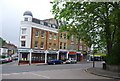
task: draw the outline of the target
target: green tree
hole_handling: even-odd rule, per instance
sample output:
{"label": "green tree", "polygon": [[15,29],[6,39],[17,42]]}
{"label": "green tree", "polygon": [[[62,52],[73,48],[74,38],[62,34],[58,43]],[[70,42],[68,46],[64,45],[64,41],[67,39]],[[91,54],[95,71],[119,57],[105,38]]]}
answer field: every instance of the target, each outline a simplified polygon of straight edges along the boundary
{"label": "green tree", "polygon": [[74,2],[58,1],[54,0],[56,1],[51,2],[53,5],[53,7],[52,11],[55,16],[56,19],[58,19],[62,20],[66,22],[67,23],[61,26],[59,31],[66,31],[70,34],[68,35],[76,35],[79,40],[81,39],[87,42],[88,46],[97,46],[94,48],[98,50],[102,49],[106,49],[108,54],[107,57],[108,57],[107,62],[109,64],[120,64],[120,51],[117,49],[115,48],[120,48],[120,12],[120,2]]}

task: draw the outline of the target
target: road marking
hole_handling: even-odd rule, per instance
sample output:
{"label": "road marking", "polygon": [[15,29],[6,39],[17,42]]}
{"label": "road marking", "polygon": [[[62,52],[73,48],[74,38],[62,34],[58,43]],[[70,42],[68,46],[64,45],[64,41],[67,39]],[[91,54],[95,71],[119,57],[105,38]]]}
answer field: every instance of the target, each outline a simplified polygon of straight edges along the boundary
{"label": "road marking", "polygon": [[15,75],[20,74],[24,74],[28,73],[29,74],[30,73],[36,76],[45,77],[43,78],[50,79],[50,77],[45,76],[37,74],[30,72],[23,72],[21,73],[15,73],[5,74],[1,74],[4,76]]}
{"label": "road marking", "polygon": [[33,73],[31,73],[31,74],[42,77],[49,79],[51,78],[46,76],[45,76]]}

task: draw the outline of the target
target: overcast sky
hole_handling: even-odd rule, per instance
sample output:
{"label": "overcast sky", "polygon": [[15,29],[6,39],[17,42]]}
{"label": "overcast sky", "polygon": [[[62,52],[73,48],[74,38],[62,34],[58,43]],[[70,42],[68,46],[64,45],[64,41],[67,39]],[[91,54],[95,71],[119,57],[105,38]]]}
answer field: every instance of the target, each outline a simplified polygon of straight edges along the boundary
{"label": "overcast sky", "polygon": [[43,19],[53,18],[53,16],[51,12],[49,11],[52,9],[52,5],[50,3],[51,0],[0,0],[0,37],[1,37],[6,40],[9,41],[14,44],[18,46],[19,44],[19,37],[20,23],[21,19],[22,21],[23,14],[24,12],[29,10],[30,11],[32,12],[34,18]]}

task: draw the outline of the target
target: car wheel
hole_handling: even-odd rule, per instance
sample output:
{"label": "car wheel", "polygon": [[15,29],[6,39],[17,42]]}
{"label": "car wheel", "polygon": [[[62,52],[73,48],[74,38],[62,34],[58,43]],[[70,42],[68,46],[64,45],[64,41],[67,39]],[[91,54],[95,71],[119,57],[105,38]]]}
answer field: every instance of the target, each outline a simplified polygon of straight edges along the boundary
{"label": "car wheel", "polygon": [[55,65],[55,63],[52,64]]}

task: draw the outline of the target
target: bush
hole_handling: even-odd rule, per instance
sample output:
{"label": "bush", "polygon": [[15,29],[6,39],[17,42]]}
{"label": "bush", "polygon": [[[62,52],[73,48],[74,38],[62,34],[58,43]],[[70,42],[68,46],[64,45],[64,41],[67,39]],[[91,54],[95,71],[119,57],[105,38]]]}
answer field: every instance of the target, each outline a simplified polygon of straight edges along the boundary
{"label": "bush", "polygon": [[120,65],[120,45],[119,44],[115,44],[117,45],[114,45],[113,49],[111,50],[111,54],[108,54],[106,58],[106,60],[107,64],[112,65]]}

